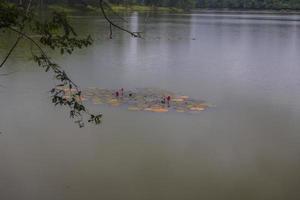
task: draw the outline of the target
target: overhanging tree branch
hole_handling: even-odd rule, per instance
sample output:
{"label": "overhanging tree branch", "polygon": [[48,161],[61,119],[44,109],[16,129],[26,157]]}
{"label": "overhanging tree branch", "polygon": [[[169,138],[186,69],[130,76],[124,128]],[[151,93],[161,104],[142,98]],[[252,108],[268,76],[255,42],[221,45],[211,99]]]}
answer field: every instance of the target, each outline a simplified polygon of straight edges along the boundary
{"label": "overhanging tree branch", "polygon": [[[18,38],[4,60],[3,64],[6,62],[8,57],[10,57],[12,52],[16,47],[19,41],[23,38],[31,42],[34,47],[38,49],[39,53],[35,53],[31,51],[35,62],[47,72],[51,69],[54,74],[55,79],[59,82],[55,87],[51,89],[52,104],[64,106],[70,108],[70,116],[80,127],[84,127],[84,115],[88,116],[87,121],[93,123],[100,124],[102,115],[100,114],[91,114],[85,106],[83,105],[81,92],[79,88],[69,77],[64,70],[62,70],[60,66],[52,61],[45,51],[45,47],[49,47],[53,49],[59,48],[62,55],[65,49],[69,54],[76,48],[88,47],[93,42],[89,36],[85,39],[78,39],[77,34],[69,24],[65,15],[58,13],[53,13],[53,17],[48,21],[40,23],[38,19],[28,18],[22,14],[22,8],[11,7],[7,7],[3,4],[0,4],[0,11],[7,11],[0,16],[3,21],[1,20],[0,28],[9,30],[17,34]],[[25,26],[28,26],[29,30],[30,30],[41,35],[41,36],[38,42],[23,31]],[[14,20],[9,21],[11,12]],[[7,23],[2,23],[5,19]],[[7,75],[6,73],[1,75]]]}
{"label": "overhanging tree branch", "polygon": [[[50,21],[42,22],[30,11],[32,0],[28,0],[26,12],[24,15],[24,8],[10,7],[9,4],[3,3],[5,1],[0,0],[0,29],[7,29],[18,34],[18,36],[15,42],[1,63],[0,68],[5,64],[15,48],[16,48],[21,39],[25,38],[39,50],[38,55],[31,51],[35,62],[41,67],[45,68],[46,73],[51,69],[54,74],[56,80],[60,82],[51,91],[52,102],[57,105],[67,106],[70,110],[70,115],[80,127],[84,126],[83,114],[85,114],[89,117],[87,121],[92,123],[99,124],[102,116],[101,114],[95,115],[90,113],[87,108],[83,105],[81,92],[79,88],[68,76],[61,68],[58,64],[54,63],[47,54],[44,47],[49,47],[54,50],[59,48],[62,55],[65,51],[70,54],[77,48],[88,47],[92,42],[90,35],[85,39],[78,39],[77,34],[70,25],[65,15],[60,13],[54,12]],[[132,32],[114,23],[107,15],[105,11],[104,6],[111,8],[108,3],[100,0],[99,5],[105,19],[110,24],[110,38],[112,38],[112,27],[114,27],[129,34],[134,37],[141,38],[141,32]],[[25,26],[35,33],[41,35],[40,39],[37,41],[24,32]]]}
{"label": "overhanging tree branch", "polygon": [[110,11],[111,12],[116,16],[122,20],[128,23],[128,21],[121,16],[116,12],[114,11],[109,3],[105,1],[101,2],[104,4],[102,5],[105,5]]}
{"label": "overhanging tree branch", "polygon": [[[99,0],[99,6],[103,15],[106,20],[110,25],[115,27],[120,30],[126,32],[132,36],[138,38],[142,38],[141,33],[142,32],[133,32],[126,29],[116,24],[112,21],[110,19],[107,15],[103,6],[104,5],[105,5],[104,1],[103,0]],[[110,26],[110,35],[112,35],[112,30]],[[106,5],[108,5],[107,3]]]}
{"label": "overhanging tree branch", "polygon": [[[3,67],[7,60],[10,56],[14,50],[15,49],[22,38],[23,36],[20,34],[16,40],[14,44],[9,51],[3,60],[0,65],[0,68]],[[30,0],[28,3],[26,10],[26,12],[25,16],[27,16],[30,10],[31,5],[32,1],[33,0]],[[25,27],[22,27],[22,31],[24,28]]]}

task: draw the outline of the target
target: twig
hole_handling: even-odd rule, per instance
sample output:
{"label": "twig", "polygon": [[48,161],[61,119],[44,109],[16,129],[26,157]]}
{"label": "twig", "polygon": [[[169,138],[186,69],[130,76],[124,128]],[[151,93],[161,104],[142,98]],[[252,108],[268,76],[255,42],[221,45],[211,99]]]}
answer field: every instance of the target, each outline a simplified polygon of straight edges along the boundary
{"label": "twig", "polygon": [[[49,58],[45,52],[39,44],[29,36],[26,34],[15,29],[11,27],[7,27],[11,30],[22,35],[24,37],[32,42],[40,51],[44,57],[48,60],[49,60]],[[68,81],[72,83],[77,89],[78,87],[72,80],[68,78]]]}
{"label": "twig", "polygon": [[[3,67],[7,60],[10,56],[18,44],[19,42],[23,37],[21,34],[20,35],[17,39],[12,47],[9,51],[5,58],[4,59],[1,63],[0,66],[0,68]],[[30,0],[27,7],[26,11],[26,15],[27,15],[30,9],[32,0]],[[21,30],[22,30],[25,28],[23,27]]]}
{"label": "twig", "polygon": [[103,5],[104,5],[115,15],[122,20],[128,23],[128,21],[124,18],[118,14],[118,13],[113,10],[108,2],[104,1],[103,0]]}
{"label": "twig", "polygon": [[9,51],[3,60],[0,65],[0,68],[3,67],[6,62],[12,53],[14,49],[15,49],[19,42],[22,38],[23,36],[20,35],[17,39],[14,44]]}
{"label": "twig", "polygon": [[47,57],[45,52],[40,46],[38,43],[25,33],[18,30],[12,27],[8,27],[8,29],[15,32],[19,34],[23,37],[24,37],[29,40],[40,50],[43,55]]}
{"label": "twig", "polygon": [[101,11],[102,12],[104,17],[108,22],[111,25],[123,31],[128,33],[132,36],[138,38],[142,38],[141,36],[141,32],[133,32],[126,29],[116,24],[110,20],[107,16],[103,6],[103,0],[99,0],[99,4]]}

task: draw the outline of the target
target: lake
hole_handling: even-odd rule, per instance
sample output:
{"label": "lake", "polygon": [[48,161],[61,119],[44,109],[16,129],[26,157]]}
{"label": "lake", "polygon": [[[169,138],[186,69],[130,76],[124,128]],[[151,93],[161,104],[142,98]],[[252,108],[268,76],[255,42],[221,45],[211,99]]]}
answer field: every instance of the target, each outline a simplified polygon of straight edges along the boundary
{"label": "lake", "polygon": [[[94,45],[87,49],[76,51],[73,55],[60,57],[55,53],[50,53],[64,68],[81,88],[91,87],[132,89],[143,87],[160,88],[187,95],[193,98],[204,100],[216,106],[198,114],[178,113],[161,113],[134,112],[119,108],[88,104],[90,109],[104,114],[103,122],[101,126],[88,125],[81,130],[69,119],[68,112],[52,105],[48,93],[54,82],[51,74],[45,73],[30,61],[26,42],[22,42],[1,73],[14,72],[8,76],[0,76],[0,193],[0,199],[7,200],[21,199],[28,200],[80,200],[84,199],[127,200],[202,200],[283,200],[300,198],[300,170],[300,15],[277,15],[267,14],[195,12],[191,14],[169,14],[145,15],[134,13],[127,15],[128,23],[117,21],[131,30],[144,32],[144,39],[132,38],[127,34],[114,29],[112,41],[108,39],[109,26],[102,18],[93,16],[74,16],[70,18],[76,29],[82,35],[91,34],[95,40]],[[13,35],[1,35],[0,56],[4,55],[14,39]]]}

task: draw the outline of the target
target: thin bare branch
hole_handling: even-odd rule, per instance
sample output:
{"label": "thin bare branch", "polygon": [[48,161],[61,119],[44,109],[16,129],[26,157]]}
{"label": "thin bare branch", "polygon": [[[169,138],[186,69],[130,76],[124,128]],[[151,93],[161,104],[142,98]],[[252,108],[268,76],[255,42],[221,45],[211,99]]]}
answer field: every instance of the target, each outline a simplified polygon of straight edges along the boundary
{"label": "thin bare branch", "polygon": [[[14,50],[17,46],[20,41],[20,40],[24,37],[20,34],[18,38],[17,39],[14,44],[9,51],[2,62],[1,61],[0,68],[3,67],[7,60],[10,56]],[[27,6],[26,12],[26,16],[29,13],[32,1],[33,0],[29,0],[29,2]],[[24,28],[23,26],[22,31]]]}
{"label": "thin bare branch", "polygon": [[105,1],[103,1],[103,5],[104,5],[116,16],[122,20],[128,23],[128,21],[117,13],[117,12],[114,11],[109,3]]}
{"label": "thin bare branch", "polygon": [[9,51],[3,60],[0,65],[0,68],[3,67],[6,62],[16,47],[21,39],[22,39],[23,36],[20,35],[17,39],[13,45],[10,49]]}
{"label": "thin bare branch", "polygon": [[23,37],[24,37],[29,40],[40,50],[43,55],[47,57],[45,52],[39,44],[33,39],[25,33],[18,30],[12,27],[8,27],[8,29],[15,32],[19,34]]}
{"label": "thin bare branch", "polygon": [[[26,34],[15,29],[11,27],[9,27],[9,29],[15,32],[20,34],[24,37],[30,41],[39,49],[43,56],[47,58],[49,61],[49,58],[46,53],[38,43],[29,36]],[[69,80],[76,88],[77,90],[78,88],[78,87],[72,80],[68,78],[68,82]]]}
{"label": "thin bare branch", "polygon": [[99,6],[104,17],[108,22],[111,25],[117,28],[118,29],[128,33],[129,34],[134,37],[138,38],[142,38],[141,36],[141,32],[133,32],[126,29],[116,24],[109,19],[107,15],[103,6],[104,2],[103,4],[103,0],[99,0]]}
{"label": "thin bare branch", "polygon": [[29,13],[32,2],[32,0],[29,0],[29,2],[27,6],[26,13],[26,15]]}

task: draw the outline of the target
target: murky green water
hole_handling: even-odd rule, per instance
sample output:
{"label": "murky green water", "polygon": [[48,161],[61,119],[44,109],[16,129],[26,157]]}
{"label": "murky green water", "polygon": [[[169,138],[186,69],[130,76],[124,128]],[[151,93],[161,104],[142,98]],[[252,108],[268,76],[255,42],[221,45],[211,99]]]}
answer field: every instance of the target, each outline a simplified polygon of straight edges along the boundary
{"label": "murky green water", "polygon": [[[0,76],[0,185],[0,200],[80,200],[84,199],[127,200],[183,200],[225,200],[276,200],[297,199],[300,195],[300,124],[300,17],[295,15],[273,15],[197,14],[190,15],[161,15],[148,17],[135,14],[129,15],[129,29],[145,31],[144,40],[134,39],[125,34],[115,31],[113,40],[107,40],[109,30],[103,19],[95,17],[75,17],[71,19],[81,34],[91,33],[96,40],[94,46],[86,50],[77,51],[73,56],[60,58],[54,55],[81,87],[121,88],[154,87],[185,94],[197,99],[202,99],[217,106],[196,115],[191,114],[130,112],[124,109],[90,105],[94,110],[104,112],[104,121],[101,127],[90,126],[79,130],[68,117],[68,113],[50,105],[47,92],[53,85],[52,77],[31,64],[23,54],[30,54],[22,48],[15,52],[14,57],[1,72],[18,71],[8,76]],[[1,55],[13,36],[2,36]]]}

